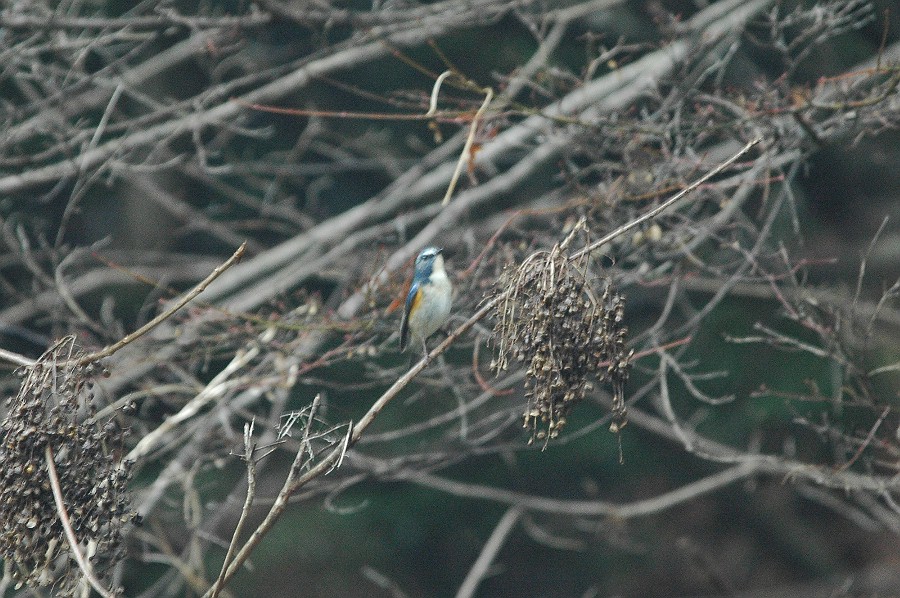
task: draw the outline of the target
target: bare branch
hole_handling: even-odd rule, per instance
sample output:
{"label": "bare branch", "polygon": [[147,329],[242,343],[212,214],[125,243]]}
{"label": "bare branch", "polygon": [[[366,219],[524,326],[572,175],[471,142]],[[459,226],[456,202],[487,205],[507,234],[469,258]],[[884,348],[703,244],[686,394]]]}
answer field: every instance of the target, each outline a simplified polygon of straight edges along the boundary
{"label": "bare branch", "polygon": [[72,555],[85,577],[93,588],[104,598],[115,598],[115,594],[104,587],[101,582],[97,579],[89,562],[81,552],[78,540],[75,535],[71,522],[67,513],[63,497],[51,447],[47,445],[45,449],[45,460],[48,470],[48,475],[59,517],[67,538]]}
{"label": "bare branch", "polygon": [[480,582],[486,577],[489,568],[522,514],[522,510],[517,507],[511,507],[504,514],[498,522],[475,562],[455,595],[459,598],[471,598],[475,593]]}
{"label": "bare branch", "polygon": [[142,327],[111,345],[81,358],[80,364],[91,363],[107,357],[152,330],[179,310],[192,300],[225,271],[241,259],[246,245],[242,244],[231,257],[218,267],[207,277],[163,312]]}

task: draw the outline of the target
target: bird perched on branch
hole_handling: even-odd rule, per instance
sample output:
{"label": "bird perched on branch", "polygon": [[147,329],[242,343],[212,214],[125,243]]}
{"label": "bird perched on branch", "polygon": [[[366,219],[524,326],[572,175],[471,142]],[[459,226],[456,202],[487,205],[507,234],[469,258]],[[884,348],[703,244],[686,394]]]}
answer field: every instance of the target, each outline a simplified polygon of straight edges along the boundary
{"label": "bird perched on branch", "polygon": [[447,321],[451,306],[452,286],[444,268],[444,260],[441,248],[429,247],[422,250],[416,259],[413,279],[407,299],[401,324],[400,339],[401,352],[407,347],[410,336],[421,340],[426,356],[428,352],[425,340],[436,332]]}

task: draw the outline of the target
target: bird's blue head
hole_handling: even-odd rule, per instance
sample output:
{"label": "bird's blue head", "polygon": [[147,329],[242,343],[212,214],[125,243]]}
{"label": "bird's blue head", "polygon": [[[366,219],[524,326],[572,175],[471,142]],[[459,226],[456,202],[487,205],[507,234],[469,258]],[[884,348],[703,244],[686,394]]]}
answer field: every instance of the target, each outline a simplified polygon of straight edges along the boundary
{"label": "bird's blue head", "polygon": [[425,282],[430,280],[436,261],[442,268],[442,258],[439,259],[443,249],[435,247],[427,247],[421,251],[416,259],[415,263],[414,282]]}

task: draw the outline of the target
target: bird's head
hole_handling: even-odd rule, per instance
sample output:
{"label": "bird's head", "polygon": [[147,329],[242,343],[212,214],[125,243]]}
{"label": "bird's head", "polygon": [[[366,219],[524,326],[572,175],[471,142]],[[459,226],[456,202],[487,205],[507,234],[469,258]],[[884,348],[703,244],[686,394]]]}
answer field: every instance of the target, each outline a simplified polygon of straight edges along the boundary
{"label": "bird's head", "polygon": [[433,247],[427,247],[421,251],[416,259],[415,266],[415,278],[421,280],[428,280],[434,270],[443,271],[444,263],[441,248]]}

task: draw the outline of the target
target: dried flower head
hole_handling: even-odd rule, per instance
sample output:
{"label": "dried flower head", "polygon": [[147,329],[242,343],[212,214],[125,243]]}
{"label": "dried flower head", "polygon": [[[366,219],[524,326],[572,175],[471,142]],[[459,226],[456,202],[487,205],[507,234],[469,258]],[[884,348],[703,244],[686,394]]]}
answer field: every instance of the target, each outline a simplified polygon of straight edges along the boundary
{"label": "dried flower head", "polygon": [[622,325],[625,300],[613,290],[611,281],[605,278],[603,289],[598,293],[585,275],[587,256],[571,260],[564,250],[571,237],[551,250],[534,253],[517,268],[508,267],[501,276],[495,291],[496,303],[494,338],[496,354],[492,366],[497,372],[507,369],[510,357],[526,364],[526,408],[524,414],[524,425],[531,433],[530,443],[537,439],[547,442],[559,434],[572,407],[584,398],[591,385],[590,376],[612,384],[615,418],[610,428],[616,433],[625,422],[624,385],[627,380],[632,352],[625,348],[626,328]]}
{"label": "dried flower head", "polygon": [[112,421],[100,423],[93,419],[92,381],[100,369],[95,363],[83,364],[77,362],[81,356],[72,337],[66,337],[50,349],[33,365],[22,369],[23,380],[17,396],[6,399],[7,415],[0,427],[0,527],[0,554],[17,585],[45,586],[53,583],[55,596],[73,595],[81,576],[73,560],[52,492],[46,458],[48,446],[52,454],[65,505],[81,554],[87,556],[95,573],[100,576],[121,558],[121,530],[130,513],[125,489],[131,465],[120,461],[125,431]]}

